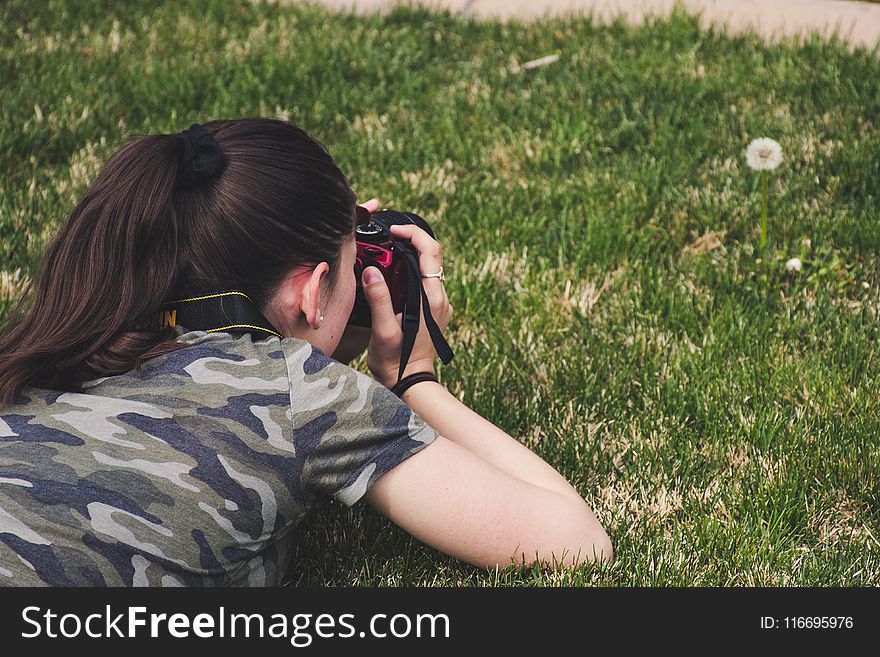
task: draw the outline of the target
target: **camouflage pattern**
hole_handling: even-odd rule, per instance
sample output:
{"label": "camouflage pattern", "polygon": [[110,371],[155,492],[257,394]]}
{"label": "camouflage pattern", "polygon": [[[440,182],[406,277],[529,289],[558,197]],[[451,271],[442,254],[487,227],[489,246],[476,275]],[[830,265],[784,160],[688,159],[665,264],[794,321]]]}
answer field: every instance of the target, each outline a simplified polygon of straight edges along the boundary
{"label": "camouflage pattern", "polygon": [[141,370],[89,382],[83,394],[27,387],[11,405],[0,408],[0,585],[35,586],[151,586],[278,585],[289,564],[296,527],[308,513],[334,497],[350,507],[379,477],[435,439],[438,433],[392,393],[370,377],[332,359],[303,339],[274,337],[253,341],[251,336],[189,331],[177,326],[178,339],[191,346],[148,361]]}

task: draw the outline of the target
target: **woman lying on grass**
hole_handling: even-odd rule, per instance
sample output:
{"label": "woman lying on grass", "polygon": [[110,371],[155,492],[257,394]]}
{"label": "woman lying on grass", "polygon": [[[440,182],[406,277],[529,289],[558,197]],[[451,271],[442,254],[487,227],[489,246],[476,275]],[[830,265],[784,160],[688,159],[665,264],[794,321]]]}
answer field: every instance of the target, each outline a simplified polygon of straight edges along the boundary
{"label": "woman lying on grass", "polygon": [[[401,318],[394,310],[386,282],[375,266],[364,269],[362,282],[373,322],[362,342],[347,326],[355,299],[355,195],[325,150],[300,128],[274,119],[216,121],[176,134],[146,136],[127,144],[114,154],[48,247],[31,300],[26,290],[0,339],[0,583],[10,585],[277,585],[289,566],[295,527],[312,511],[333,497],[349,507],[362,497],[410,534],[441,551],[482,568],[539,562],[556,566],[613,558],[608,536],[580,495],[548,463],[466,406],[434,380],[422,380],[395,396],[402,341]],[[215,294],[242,290],[271,330],[254,326],[215,332],[161,324],[156,320],[165,301]],[[395,238],[412,243],[424,275],[442,271],[441,246],[416,224],[392,228]],[[404,375],[434,371],[436,354],[421,312],[421,326]],[[423,278],[431,313],[442,331],[453,314],[440,276]],[[370,377],[343,364],[366,347]],[[374,200],[363,206],[374,213],[380,204]]]}

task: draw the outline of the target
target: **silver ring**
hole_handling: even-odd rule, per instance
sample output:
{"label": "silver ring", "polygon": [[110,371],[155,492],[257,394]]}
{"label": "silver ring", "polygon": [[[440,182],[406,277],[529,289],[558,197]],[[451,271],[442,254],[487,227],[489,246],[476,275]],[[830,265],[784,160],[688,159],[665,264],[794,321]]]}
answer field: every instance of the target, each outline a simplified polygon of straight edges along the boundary
{"label": "silver ring", "polygon": [[444,271],[442,265],[439,271],[439,272],[432,274],[423,274],[422,277],[423,278],[439,277],[440,281],[445,281],[445,276]]}

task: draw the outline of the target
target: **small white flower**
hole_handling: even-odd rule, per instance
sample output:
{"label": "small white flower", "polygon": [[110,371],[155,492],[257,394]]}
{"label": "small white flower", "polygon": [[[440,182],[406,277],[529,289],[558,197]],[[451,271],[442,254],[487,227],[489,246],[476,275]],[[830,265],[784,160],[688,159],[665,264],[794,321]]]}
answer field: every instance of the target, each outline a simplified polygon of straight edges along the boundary
{"label": "small white flower", "polygon": [[785,265],[787,271],[791,272],[792,271],[796,272],[800,272],[802,267],[802,263],[800,259],[795,257],[788,260]]}
{"label": "small white flower", "polygon": [[750,168],[757,171],[766,170],[772,170],[778,167],[782,160],[782,150],[780,144],[773,139],[765,138],[761,138],[752,141],[748,146],[746,152],[747,163]]}

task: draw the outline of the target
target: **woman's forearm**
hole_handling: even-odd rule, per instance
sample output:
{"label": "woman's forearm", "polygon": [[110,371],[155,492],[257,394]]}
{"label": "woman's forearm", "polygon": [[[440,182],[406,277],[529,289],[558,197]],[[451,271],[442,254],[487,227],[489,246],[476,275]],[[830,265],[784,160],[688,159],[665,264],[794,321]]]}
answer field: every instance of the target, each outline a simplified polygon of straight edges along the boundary
{"label": "woman's forearm", "polygon": [[402,398],[413,410],[444,437],[464,447],[501,470],[533,485],[565,495],[573,495],[582,499],[575,489],[552,467],[533,452],[496,426],[470,409],[439,383],[421,382],[405,391]]}

